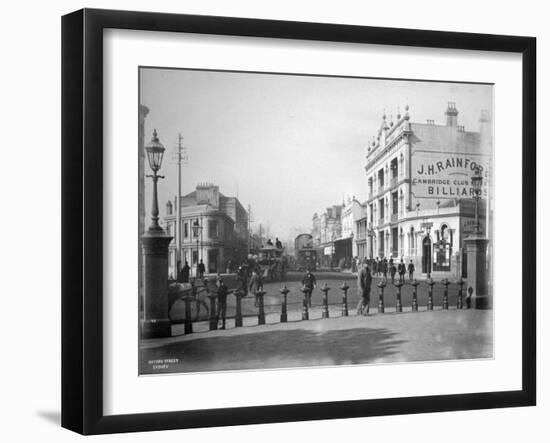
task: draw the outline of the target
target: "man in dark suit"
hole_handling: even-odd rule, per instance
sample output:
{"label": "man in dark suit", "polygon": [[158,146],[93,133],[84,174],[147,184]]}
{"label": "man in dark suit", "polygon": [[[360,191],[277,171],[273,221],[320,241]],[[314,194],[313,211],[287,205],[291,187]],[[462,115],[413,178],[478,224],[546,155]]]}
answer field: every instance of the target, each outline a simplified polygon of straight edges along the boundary
{"label": "man in dark suit", "polygon": [[197,266],[197,274],[198,278],[202,279],[204,276],[205,271],[205,267],[202,258]]}
{"label": "man in dark suit", "polygon": [[222,320],[222,325],[220,329],[225,329],[226,323],[227,295],[233,292],[232,290],[230,291],[224,283],[221,277],[218,281],[217,298],[218,309],[217,310],[217,317],[218,321]]}
{"label": "man in dark suit", "polygon": [[185,261],[185,265],[181,269],[178,275],[178,277],[177,281],[180,283],[187,283],[189,282],[190,268],[187,261]]}
{"label": "man in dark suit", "polygon": [[361,298],[360,299],[357,306],[357,315],[368,315],[369,311],[370,295],[371,289],[372,277],[371,272],[366,263],[358,276],[358,291]]}
{"label": "man in dark suit", "polygon": [[404,283],[405,281],[404,274],[405,276],[406,271],[406,267],[403,260],[402,258],[398,266],[399,279],[400,283]]}
{"label": "man in dark suit", "polygon": [[308,306],[310,307],[312,306],[311,301],[312,292],[316,285],[316,279],[314,275],[312,274],[310,270],[307,270],[306,274],[302,281],[303,286],[305,290],[304,293],[306,294]]}

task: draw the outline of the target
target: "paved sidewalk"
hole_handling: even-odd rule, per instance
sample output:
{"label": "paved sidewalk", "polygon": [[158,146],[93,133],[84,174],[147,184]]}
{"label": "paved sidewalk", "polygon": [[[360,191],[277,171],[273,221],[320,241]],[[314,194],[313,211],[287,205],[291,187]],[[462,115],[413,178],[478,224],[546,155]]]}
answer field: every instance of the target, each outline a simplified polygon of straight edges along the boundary
{"label": "paved sidewalk", "polygon": [[209,331],[207,322],[194,323],[194,334],[183,335],[183,325],[173,325],[173,337],[164,339],[141,340],[140,365],[142,373],[185,372],[280,368],[313,366],[444,360],[480,358],[493,358],[493,310],[445,310],[376,314],[357,317],[352,309],[349,317],[341,317],[338,311],[332,311],[330,319],[321,319],[321,310],[315,307],[310,313],[310,321],[301,321],[300,311],[289,311],[289,323],[279,323],[279,313],[266,315],[266,325],[258,326],[256,316],[245,317],[243,328],[234,328],[234,320],[228,320],[226,330]]}

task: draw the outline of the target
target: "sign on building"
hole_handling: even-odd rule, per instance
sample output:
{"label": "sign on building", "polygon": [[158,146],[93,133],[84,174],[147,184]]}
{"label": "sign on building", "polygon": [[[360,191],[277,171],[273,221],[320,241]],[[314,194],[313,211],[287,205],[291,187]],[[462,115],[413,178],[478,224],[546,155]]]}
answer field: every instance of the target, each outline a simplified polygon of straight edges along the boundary
{"label": "sign on building", "polygon": [[411,157],[411,192],[417,198],[434,198],[438,199],[453,198],[471,198],[475,194],[471,184],[471,178],[474,174],[477,167],[481,167],[483,176],[482,197],[487,197],[488,181],[488,175],[490,160],[488,156],[480,154],[467,154],[425,151],[414,151]]}

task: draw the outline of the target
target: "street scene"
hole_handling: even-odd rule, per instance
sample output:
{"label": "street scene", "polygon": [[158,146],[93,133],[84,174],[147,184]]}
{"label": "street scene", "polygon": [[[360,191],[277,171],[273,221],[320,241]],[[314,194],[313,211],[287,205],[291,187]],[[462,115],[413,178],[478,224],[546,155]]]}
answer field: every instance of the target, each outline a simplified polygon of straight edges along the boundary
{"label": "street scene", "polygon": [[139,371],[141,375],[470,359],[493,357],[492,233],[494,196],[491,177],[493,85],[157,68],[140,68],[139,145]]}

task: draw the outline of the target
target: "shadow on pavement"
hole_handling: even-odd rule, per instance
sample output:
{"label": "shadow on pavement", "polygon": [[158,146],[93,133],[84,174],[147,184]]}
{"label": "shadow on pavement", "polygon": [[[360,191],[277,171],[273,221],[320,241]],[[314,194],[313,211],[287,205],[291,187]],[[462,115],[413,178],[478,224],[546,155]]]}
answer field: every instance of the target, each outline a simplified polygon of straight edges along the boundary
{"label": "shadow on pavement", "polygon": [[[206,337],[188,341],[169,344],[158,348],[140,350],[141,374],[162,373],[254,369],[266,369],[326,365],[360,364],[378,361],[397,352],[397,348],[406,341],[393,339],[396,334],[384,328],[356,328],[352,329],[326,331],[304,330],[258,332],[251,334],[223,337]],[[171,363],[167,369],[153,369],[149,362],[169,358],[178,359],[178,363]]]}

